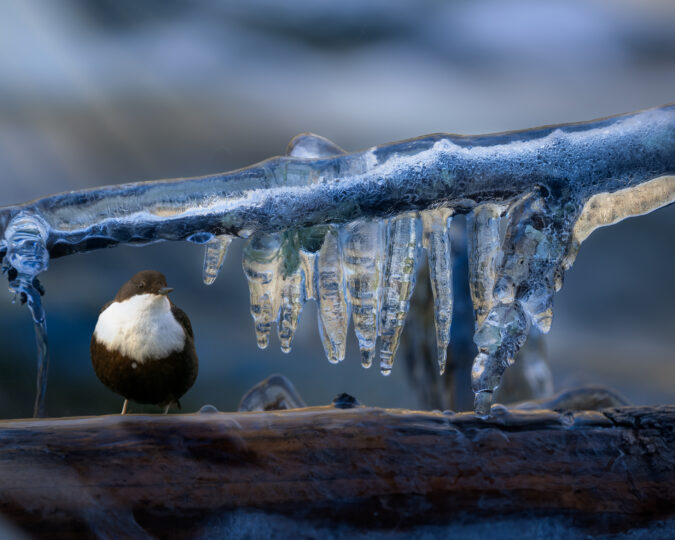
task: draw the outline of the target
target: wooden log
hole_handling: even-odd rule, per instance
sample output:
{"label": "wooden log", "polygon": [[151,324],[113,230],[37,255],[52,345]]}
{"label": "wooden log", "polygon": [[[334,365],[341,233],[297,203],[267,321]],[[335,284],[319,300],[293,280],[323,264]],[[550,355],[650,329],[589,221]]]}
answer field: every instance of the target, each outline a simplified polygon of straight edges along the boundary
{"label": "wooden log", "polygon": [[561,518],[589,533],[623,531],[675,519],[675,406],[631,407],[561,414],[545,410],[517,411],[494,406],[492,417],[485,421],[470,413],[453,414],[359,407],[344,409],[320,407],[271,412],[109,416],[0,422],[0,514],[34,536],[56,538],[157,536],[163,538],[193,537],[209,520],[236,510],[257,510],[306,521],[379,529],[409,530],[423,524],[443,525],[518,516],[526,519]]}

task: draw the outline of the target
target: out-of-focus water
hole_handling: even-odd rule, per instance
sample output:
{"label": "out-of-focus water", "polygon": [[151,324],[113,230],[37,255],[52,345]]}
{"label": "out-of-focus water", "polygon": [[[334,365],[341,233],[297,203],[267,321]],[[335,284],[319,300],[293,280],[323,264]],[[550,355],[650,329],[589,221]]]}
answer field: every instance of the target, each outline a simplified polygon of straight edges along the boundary
{"label": "out-of-focus water", "polygon": [[[299,2],[204,2],[195,7],[191,2],[51,2],[31,0],[0,7],[0,206],[56,192],[134,180],[193,175],[231,169],[283,152],[292,136],[302,131],[320,132],[348,150],[437,131],[476,133],[587,119],[661,104],[675,100],[675,5],[667,1],[473,1],[318,2],[309,7]],[[187,411],[209,402],[224,410],[233,409],[245,390],[272,372],[284,372],[309,404],[327,403],[339,392],[347,391],[365,404],[412,407],[418,404],[400,365],[385,380],[376,369],[362,370],[355,338],[350,337],[346,361],[335,367],[325,360],[316,328],[315,306],[307,305],[290,355],[281,354],[276,337],[266,351],[257,350],[241,263],[241,242],[234,242],[218,281],[209,288],[201,283],[202,248],[188,244],[160,244],[143,248],[124,247],[55,260],[43,278],[52,357],[47,411],[53,415],[117,412],[122,400],[100,385],[89,363],[88,346],[99,309],[132,274],[147,267],[163,271],[176,289],[174,299],[192,318],[201,362],[199,380],[182,401]],[[586,243],[555,302],[554,324],[547,344],[556,387],[587,382],[610,384],[638,403],[674,402],[675,394],[675,283],[673,279],[675,207],[596,232]],[[34,344],[28,310],[9,303],[9,294],[0,293],[0,417],[27,416],[31,411],[34,389]]]}

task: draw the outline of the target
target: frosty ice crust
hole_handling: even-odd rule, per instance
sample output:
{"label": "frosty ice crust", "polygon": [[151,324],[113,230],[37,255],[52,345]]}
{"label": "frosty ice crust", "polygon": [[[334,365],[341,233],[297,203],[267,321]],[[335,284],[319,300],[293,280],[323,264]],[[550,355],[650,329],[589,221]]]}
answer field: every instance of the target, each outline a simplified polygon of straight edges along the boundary
{"label": "frosty ice crust", "polygon": [[487,414],[494,389],[533,324],[545,333],[551,325],[553,293],[561,287],[563,272],[573,261],[578,246],[595,228],[669,204],[675,200],[675,105],[589,122],[483,136],[431,135],[347,154],[328,140],[310,135],[298,136],[283,155],[237,171],[200,178],[137,183],[66,193],[0,209],[0,249],[13,291],[25,295],[36,322],[45,332],[36,276],[47,267],[49,258],[125,243],[141,244],[164,240],[187,240],[206,244],[204,276],[207,283],[214,281],[232,236],[248,237],[243,265],[249,280],[258,345],[266,346],[271,326],[278,322],[283,349],[288,351],[303,302],[312,297],[319,301],[319,324],[327,355],[333,363],[344,359],[344,341],[350,318],[354,321],[365,367],[373,361],[376,337],[380,340],[380,368],[385,375],[391,369],[412,290],[421,246],[427,250],[433,283],[440,364],[443,368],[452,306],[447,225],[453,214],[470,213],[470,282],[476,315],[476,342],[480,351],[472,370],[477,412]]}

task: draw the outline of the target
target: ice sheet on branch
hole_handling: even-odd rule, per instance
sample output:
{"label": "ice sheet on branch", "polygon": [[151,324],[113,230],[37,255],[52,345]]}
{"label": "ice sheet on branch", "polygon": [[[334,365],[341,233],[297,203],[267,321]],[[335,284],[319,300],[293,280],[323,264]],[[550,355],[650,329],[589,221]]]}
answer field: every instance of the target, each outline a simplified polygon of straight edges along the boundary
{"label": "ice sheet on branch", "polygon": [[276,324],[282,349],[288,353],[304,303],[311,298],[318,302],[319,326],[327,356],[333,363],[343,360],[349,324],[352,319],[364,367],[370,367],[379,347],[380,370],[386,375],[391,370],[408,309],[421,252],[425,250],[432,280],[439,367],[443,371],[452,315],[452,299],[449,224],[452,214],[469,214],[468,241],[471,291],[476,317],[475,341],[479,349],[471,376],[478,412],[486,415],[495,389],[532,326],[547,333],[552,321],[554,293],[561,287],[564,270],[570,267],[582,242],[595,229],[634,215],[643,214],[675,201],[675,106],[663,107],[590,122],[484,136],[431,135],[348,154],[329,140],[307,133],[293,139],[285,155],[236,171],[199,178],[145,182],[66,193],[0,209],[0,256],[12,290],[29,306],[35,323],[40,377],[35,412],[43,410],[47,366],[46,325],[40,297],[43,291],[37,278],[53,258],[119,244],[145,244],[162,240],[186,240],[205,245],[204,282],[214,282],[233,236],[247,238],[242,264],[250,287],[251,309],[258,346],[265,348]]}

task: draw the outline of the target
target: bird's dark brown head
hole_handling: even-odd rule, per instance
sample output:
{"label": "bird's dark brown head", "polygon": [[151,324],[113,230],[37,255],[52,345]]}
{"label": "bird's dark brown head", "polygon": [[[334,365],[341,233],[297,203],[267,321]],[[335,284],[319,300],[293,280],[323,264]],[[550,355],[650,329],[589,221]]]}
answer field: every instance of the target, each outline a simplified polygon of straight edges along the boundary
{"label": "bird's dark brown head", "polygon": [[174,289],[167,287],[166,277],[161,273],[154,270],[144,270],[136,274],[120,288],[114,300],[118,302],[121,302],[139,294],[147,294],[166,295]]}

